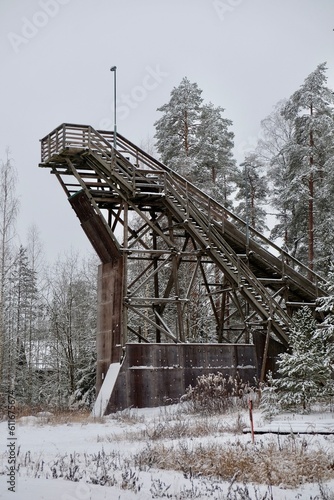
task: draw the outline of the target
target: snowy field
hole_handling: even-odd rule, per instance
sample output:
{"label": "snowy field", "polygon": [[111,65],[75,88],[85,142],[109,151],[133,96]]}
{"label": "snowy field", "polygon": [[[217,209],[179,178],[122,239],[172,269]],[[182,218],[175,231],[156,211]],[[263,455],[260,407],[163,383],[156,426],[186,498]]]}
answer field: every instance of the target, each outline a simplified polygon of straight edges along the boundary
{"label": "snowy field", "polygon": [[[204,417],[184,412],[181,405],[151,409],[128,410],[97,420],[85,417],[75,419],[55,418],[49,414],[18,418],[15,431],[16,441],[9,438],[7,421],[0,422],[0,499],[41,500],[126,500],[159,498],[182,499],[238,499],[325,499],[334,498],[334,413],[315,413],[311,415],[297,415],[287,414],[274,417],[270,423],[265,422],[259,410],[254,410],[254,424],[256,434],[253,444],[251,433],[242,431],[250,425],[248,410],[230,412],[226,415]],[[196,471],[196,459],[191,467],[187,461],[193,450],[201,460],[201,450],[208,448],[215,450],[242,450],[239,459],[241,464],[246,453],[248,463],[257,460],[268,447],[279,451],[269,455],[258,469],[261,480],[260,471],[267,467],[269,478],[274,464],[285,471],[286,482],[270,487],[265,483],[239,481],[238,476],[226,478],[209,477]],[[314,462],[312,471],[307,470],[301,484],[293,486],[294,463],[307,457]],[[7,490],[10,486],[8,472],[11,446],[15,449],[16,471],[12,477],[15,491]],[[317,474],[321,460],[319,450],[333,459],[328,462],[325,477],[319,481]],[[285,450],[292,453],[292,463],[285,462]],[[155,463],[164,463],[164,468],[156,468]],[[169,455],[172,461],[166,469]]]}

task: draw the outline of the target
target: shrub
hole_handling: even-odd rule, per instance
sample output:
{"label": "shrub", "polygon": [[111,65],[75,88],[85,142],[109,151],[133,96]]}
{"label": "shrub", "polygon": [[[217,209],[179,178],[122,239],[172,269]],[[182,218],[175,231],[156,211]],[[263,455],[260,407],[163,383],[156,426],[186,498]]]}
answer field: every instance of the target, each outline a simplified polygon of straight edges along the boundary
{"label": "shrub", "polygon": [[244,382],[238,377],[234,378],[230,377],[225,377],[222,373],[218,372],[213,374],[198,376],[195,387],[189,386],[185,394],[181,399],[188,402],[192,411],[211,414],[225,412],[229,409],[237,407],[245,407],[248,403],[251,394],[255,395],[255,388],[250,386],[248,382]]}

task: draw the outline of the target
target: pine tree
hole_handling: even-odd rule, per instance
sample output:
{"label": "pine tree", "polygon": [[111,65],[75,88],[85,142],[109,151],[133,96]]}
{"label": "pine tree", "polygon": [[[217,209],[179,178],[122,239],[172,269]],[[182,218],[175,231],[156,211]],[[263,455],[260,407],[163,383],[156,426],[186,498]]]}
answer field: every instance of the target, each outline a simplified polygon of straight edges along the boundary
{"label": "pine tree", "polygon": [[33,368],[31,362],[30,354],[32,349],[32,340],[34,337],[34,328],[40,305],[38,299],[37,282],[35,273],[33,272],[28,263],[27,251],[21,244],[11,270],[10,277],[10,289],[8,294],[7,320],[7,328],[13,344],[16,345],[16,358],[15,367],[16,389],[16,396],[19,401],[26,403],[32,403],[32,391],[34,387],[34,383],[32,373]]}
{"label": "pine tree", "polygon": [[270,205],[275,211],[276,222],[271,230],[271,237],[274,239],[280,238],[283,242],[284,249],[291,253],[295,253],[298,242],[298,237],[292,229],[291,224],[295,208],[296,198],[294,199],[288,196],[289,187],[288,170],[288,157],[286,146],[291,143],[293,132],[293,121],[283,117],[282,111],[286,105],[286,101],[280,101],[275,106],[271,114],[266,117],[261,123],[261,128],[262,136],[257,145],[256,152],[266,170],[268,201]]}
{"label": "pine tree", "polygon": [[199,125],[197,129],[198,141],[197,145],[196,164],[194,175],[194,182],[199,185],[212,197],[226,206],[229,206],[229,199],[232,192],[232,183],[235,167],[235,161],[232,154],[234,134],[229,129],[232,125],[232,121],[223,117],[224,108],[216,107],[211,103],[202,106]]}
{"label": "pine tree", "polygon": [[323,288],[327,291],[327,296],[317,298],[317,306],[316,310],[323,315],[324,315],[324,319],[322,323],[321,333],[324,338],[326,342],[328,354],[332,364],[334,366],[334,299],[334,264],[331,263],[327,277],[327,281]]}
{"label": "pine tree", "polygon": [[[235,167],[235,163],[232,153],[234,133],[230,131],[232,122],[223,116],[224,108],[216,107],[211,103],[202,105],[201,91],[196,84],[190,83],[188,79],[184,78],[179,86],[172,91],[170,101],[158,109],[164,115],[155,123],[156,129],[157,149],[161,156],[161,160],[204,191],[213,198],[226,206],[231,205],[229,198],[232,192],[232,181]],[[207,320],[207,312],[209,305],[209,299],[196,291],[196,281],[200,280],[200,276],[196,276],[191,293],[191,299],[187,305],[185,315],[185,328],[187,332],[187,336],[199,342],[211,341],[215,335],[221,341],[222,332],[215,332]],[[225,302],[227,296],[223,295],[215,297],[217,311]],[[214,280],[218,283],[224,279],[222,273],[216,269]],[[191,264],[186,263],[185,275],[195,272]]]}
{"label": "pine tree", "polygon": [[327,277],[327,281],[324,287],[327,292],[327,296],[319,297],[317,301],[318,306],[317,307],[317,311],[324,313],[328,313],[323,322],[323,324],[326,324],[330,326],[333,324],[333,333],[334,333],[334,323],[333,323],[334,317],[334,264],[332,263],[329,270]]}
{"label": "pine tree", "polygon": [[278,366],[278,372],[281,377],[275,380],[275,385],[277,389],[278,401],[283,409],[295,409],[301,407],[303,411],[309,410],[311,403],[315,402],[327,397],[332,391],[331,376],[332,378],[331,349],[326,332],[325,335],[322,329],[317,330],[317,325],[310,308],[304,307],[294,314],[294,327],[291,329],[289,337],[289,352],[284,353],[279,355]]}
{"label": "pine tree", "polygon": [[238,189],[236,196],[236,200],[242,200],[237,206],[236,211],[242,219],[249,223],[249,225],[261,232],[263,232],[268,229],[266,225],[266,211],[264,207],[267,195],[267,186],[266,177],[263,172],[263,165],[260,159],[256,153],[252,153],[247,155],[243,163],[241,163],[240,168],[235,175],[235,178]]}
{"label": "pine tree", "polygon": [[[305,80],[303,85],[291,96],[283,110],[283,117],[294,122],[294,132],[292,140],[286,146],[286,154],[288,158],[288,179],[289,187],[288,194],[295,202],[292,224],[292,231],[295,235],[299,234],[301,239],[300,258],[306,260],[310,269],[322,268],[325,257],[324,248],[329,247],[323,239],[327,235],[323,233],[322,220],[334,212],[328,198],[329,191],[333,189],[328,183],[333,180],[332,167],[334,130],[333,111],[334,100],[332,91],[327,87],[326,64],[322,62]],[[302,238],[303,234],[307,234],[306,240]]]}
{"label": "pine tree", "polygon": [[231,180],[235,164],[232,153],[234,133],[229,130],[233,122],[223,117],[224,108],[216,107],[211,103],[202,105],[201,91],[196,83],[192,83],[185,77],[178,87],[173,89],[169,102],[158,109],[164,115],[155,123],[156,131],[155,136],[157,140],[156,144],[157,150],[161,157],[161,161],[181,174],[191,182],[198,185],[211,196],[225,204],[228,204],[228,198],[232,190],[232,184]]}
{"label": "pine tree", "polygon": [[193,160],[197,150],[198,142],[197,128],[199,123],[201,106],[202,102],[201,91],[196,83],[191,83],[185,76],[178,87],[174,87],[171,93],[170,101],[157,109],[164,114],[155,124],[156,130],[155,138],[157,139],[156,146],[158,152],[161,156],[161,161],[185,176],[189,175],[193,166]]}
{"label": "pine tree", "polygon": [[95,391],[96,383],[96,366],[97,360],[95,351],[91,351],[87,357],[83,358],[77,369],[77,379],[75,391],[70,397],[69,404],[72,409],[91,409],[96,397]]}

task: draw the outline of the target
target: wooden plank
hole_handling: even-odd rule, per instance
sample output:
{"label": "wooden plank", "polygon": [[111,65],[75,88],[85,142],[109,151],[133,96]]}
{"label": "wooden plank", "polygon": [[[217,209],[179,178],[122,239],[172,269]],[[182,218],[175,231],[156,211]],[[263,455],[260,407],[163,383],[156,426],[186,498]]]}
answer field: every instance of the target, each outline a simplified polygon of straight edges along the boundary
{"label": "wooden plank", "polygon": [[71,197],[70,196],[69,200],[81,223],[82,227],[95,250],[103,263],[106,263],[115,260],[120,259],[121,254],[108,232],[100,216],[96,214],[86,195],[82,190]]}

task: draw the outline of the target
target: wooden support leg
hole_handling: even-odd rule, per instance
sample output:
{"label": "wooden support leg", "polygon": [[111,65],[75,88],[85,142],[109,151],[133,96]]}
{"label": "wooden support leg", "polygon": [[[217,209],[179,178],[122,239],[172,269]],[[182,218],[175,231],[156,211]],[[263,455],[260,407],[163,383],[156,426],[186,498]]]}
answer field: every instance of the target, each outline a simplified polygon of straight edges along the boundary
{"label": "wooden support leg", "polygon": [[261,382],[263,382],[265,377],[265,371],[268,354],[270,338],[271,326],[271,321],[269,318],[268,322],[267,333],[266,338],[263,355],[261,372],[260,381]]}
{"label": "wooden support leg", "polygon": [[100,265],[98,275],[98,313],[97,336],[97,370],[96,389],[98,393],[111,363],[119,362],[121,357],[122,349],[121,345],[123,298],[123,259],[120,258],[112,262]]}

